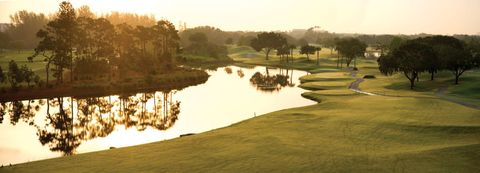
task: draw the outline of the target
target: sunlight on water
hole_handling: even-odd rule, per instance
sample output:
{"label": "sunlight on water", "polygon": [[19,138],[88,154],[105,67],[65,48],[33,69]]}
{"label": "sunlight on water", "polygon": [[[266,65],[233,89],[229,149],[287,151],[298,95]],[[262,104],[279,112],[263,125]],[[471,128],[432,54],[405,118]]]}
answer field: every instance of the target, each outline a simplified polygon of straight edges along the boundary
{"label": "sunlight on water", "polygon": [[[13,102],[1,104],[6,114],[0,128],[0,154],[0,164],[18,163],[72,154],[88,152],[135,145],[175,138],[183,134],[203,132],[230,125],[237,122],[270,112],[283,109],[314,104],[314,102],[301,97],[301,93],[306,91],[297,87],[300,83],[298,78],[307,73],[303,71],[268,68],[264,67],[246,68],[231,66],[207,72],[211,75],[206,83],[189,87],[179,91],[162,91],[129,95],[120,95],[81,99],[61,98],[45,99],[31,101]],[[16,116],[11,116],[14,111]]]}

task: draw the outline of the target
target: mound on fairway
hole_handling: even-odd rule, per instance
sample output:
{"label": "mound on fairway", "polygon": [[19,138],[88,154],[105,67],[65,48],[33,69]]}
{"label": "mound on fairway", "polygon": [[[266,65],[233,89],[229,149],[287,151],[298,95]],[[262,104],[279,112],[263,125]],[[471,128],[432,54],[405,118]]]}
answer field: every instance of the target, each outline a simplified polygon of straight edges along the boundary
{"label": "mound on fairway", "polygon": [[324,72],[322,73],[311,74],[309,75],[303,76],[299,79],[303,82],[316,81],[332,81],[347,80],[352,78],[349,76],[344,72]]}

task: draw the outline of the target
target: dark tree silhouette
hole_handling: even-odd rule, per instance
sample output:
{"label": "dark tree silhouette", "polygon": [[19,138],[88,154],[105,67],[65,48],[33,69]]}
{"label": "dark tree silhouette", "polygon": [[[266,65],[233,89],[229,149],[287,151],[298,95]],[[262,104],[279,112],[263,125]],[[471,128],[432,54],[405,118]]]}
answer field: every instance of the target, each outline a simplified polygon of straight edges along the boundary
{"label": "dark tree silhouette", "polygon": [[257,37],[252,40],[250,46],[255,50],[258,52],[263,50],[264,51],[266,56],[266,61],[267,59],[268,61],[271,50],[277,49],[281,47],[286,44],[286,40],[281,34],[272,32],[265,32],[258,34]]}
{"label": "dark tree silhouette", "polygon": [[0,83],[1,83],[5,82],[6,78],[6,76],[4,72],[3,71],[2,67],[0,65]]}
{"label": "dark tree silhouette", "polygon": [[64,1],[65,2],[60,3],[60,7],[55,19],[49,22],[45,30],[41,29],[36,36],[42,39],[35,50],[35,54],[31,57],[35,57],[41,54],[45,56],[47,62],[46,66],[47,76],[47,85],[50,67],[50,64],[53,63],[56,67],[54,70],[54,75],[57,79],[57,83],[63,83],[63,73],[65,68],[69,68],[72,70],[71,75],[73,81],[73,51],[75,40],[75,35],[77,27],[75,10],[72,5],[68,2]]}
{"label": "dark tree silhouette", "polygon": [[288,71],[287,74],[283,74],[281,69],[279,74],[271,75],[269,74],[268,67],[266,67],[266,72],[267,73],[263,74],[259,72],[254,73],[250,79],[250,83],[255,86],[258,90],[271,92],[274,91],[278,91],[282,88],[288,86],[290,86],[288,80],[290,78],[288,75]]}
{"label": "dark tree silhouette", "polygon": [[30,87],[30,83],[33,82],[35,75],[35,73],[31,70],[33,69],[28,68],[27,65],[23,65],[20,70],[21,70],[21,74],[25,82],[27,82],[27,86]]}
{"label": "dark tree silhouette", "polygon": [[[350,64],[355,58],[355,62],[356,61],[356,57],[363,56],[365,52],[367,45],[359,40],[355,38],[344,38],[339,40],[336,44],[336,48],[340,54],[346,57],[347,68]],[[354,64],[355,68],[356,66],[356,62]]]}
{"label": "dark tree silhouette", "polygon": [[160,20],[152,27],[153,33],[154,38],[153,43],[156,56],[161,60],[161,63],[165,69],[169,70],[173,69],[174,63],[174,58],[179,49],[179,42],[180,38],[177,31],[172,23],[168,21],[164,20]]}
{"label": "dark tree silhouette", "polygon": [[51,151],[59,151],[66,155],[71,155],[75,153],[75,149],[81,144],[82,134],[80,133],[75,133],[73,116],[71,108],[64,108],[64,98],[55,98],[57,99],[47,100],[47,106],[58,107],[58,112],[51,115],[48,107],[47,110],[46,122],[51,122],[42,127],[37,127],[37,135],[42,145],[48,145]]}
{"label": "dark tree silhouette", "polygon": [[50,66],[54,60],[56,56],[56,52],[54,50],[56,49],[55,44],[55,39],[53,35],[47,31],[43,30],[39,30],[37,33],[37,37],[42,38],[44,39],[39,42],[39,43],[35,49],[35,54],[28,58],[32,58],[40,55],[44,57],[44,61],[46,62],[45,68],[46,74],[46,82],[47,86],[49,86]]}
{"label": "dark tree silhouette", "polygon": [[314,54],[316,50],[317,49],[313,46],[307,45],[303,46],[300,49],[300,54],[305,54],[307,57],[308,62],[310,60],[309,57],[310,54]]}
{"label": "dark tree silhouette", "polygon": [[152,40],[152,32],[153,32],[151,28],[142,26],[137,26],[136,29],[135,35],[139,42],[140,42],[141,46],[141,52],[144,57],[147,56],[147,48],[146,46],[148,42]]}
{"label": "dark tree silhouette", "polygon": [[416,40],[412,40],[402,45],[398,48],[394,50],[391,54],[383,56],[378,59],[379,66],[379,70],[386,75],[390,75],[396,72],[400,72],[404,73],[405,77],[410,81],[410,88],[413,89],[415,80],[418,78],[419,73],[427,70],[427,67],[425,65],[425,60],[432,59],[432,57],[436,55],[433,49],[429,46],[423,43]]}
{"label": "dark tree silhouette", "polygon": [[290,53],[290,47],[289,49],[288,45],[283,45],[282,47],[278,48],[277,49],[277,55],[280,56],[280,60],[281,62],[284,58],[287,63],[288,61],[288,60]]}
{"label": "dark tree silhouette", "polygon": [[450,46],[441,46],[443,47],[439,49],[439,54],[442,55],[442,59],[444,60],[444,66],[445,68],[453,73],[455,77],[455,84],[459,84],[459,79],[462,74],[466,71],[474,68],[478,68],[480,65],[480,58],[477,52],[477,56],[473,56],[471,50],[461,47],[463,48],[457,48]]}
{"label": "dark tree silhouette", "polygon": [[134,59],[139,53],[138,49],[136,49],[134,38],[134,29],[130,25],[124,24],[120,24],[116,26],[116,29],[117,33],[113,43],[115,50],[118,54],[119,55],[115,60],[115,61],[111,63],[115,64],[118,68],[119,78],[122,79],[126,76],[127,72],[130,68],[130,65],[134,63]]}
{"label": "dark tree silhouette", "polygon": [[18,84],[24,81],[24,76],[22,70],[18,67],[17,63],[13,60],[12,59],[9,63],[9,67],[7,75],[12,88],[15,89],[19,88],[18,87]]}
{"label": "dark tree silhouette", "polygon": [[333,55],[333,51],[335,48],[335,43],[337,38],[330,38],[326,39],[323,43],[323,46],[329,49],[330,49],[330,55]]}
{"label": "dark tree silhouette", "polygon": [[21,120],[21,121],[30,124],[28,125],[33,125],[34,123],[34,118],[35,114],[39,111],[39,106],[35,105],[34,101],[28,100],[24,101],[15,101],[5,104],[3,104],[3,108],[9,113],[10,117],[10,124],[15,125]]}
{"label": "dark tree silhouette", "polygon": [[[291,62],[293,62],[294,56],[293,57],[294,50],[298,47],[295,45],[291,44],[287,47],[289,47],[290,53]],[[288,63],[288,58],[287,61]]]}
{"label": "dark tree silhouette", "polygon": [[[108,74],[109,80],[111,76],[108,72],[112,70],[108,67],[111,67],[110,62],[115,62],[115,51],[113,43],[115,36],[115,30],[113,25],[107,20],[103,18],[94,19],[81,17],[77,19],[79,29],[77,30],[76,51],[75,53],[76,59],[74,66],[75,76],[76,79],[89,79]],[[93,68],[97,70],[90,70]]]}
{"label": "dark tree silhouette", "polygon": [[453,37],[447,36],[428,36],[430,37],[426,37],[415,39],[417,40],[425,43],[432,47],[435,51],[437,55],[435,59],[426,60],[425,63],[427,70],[431,75],[431,80],[434,80],[434,74],[436,73],[440,70],[445,69],[447,65],[448,67],[447,60],[450,55],[450,53],[445,51],[444,48],[449,47],[449,48],[453,48],[457,50],[461,50],[465,48],[464,47],[463,43],[459,40]]}
{"label": "dark tree silhouette", "polygon": [[[174,101],[172,95],[175,93],[171,91],[166,91],[160,94],[155,92],[138,94],[133,96],[120,96],[120,98],[112,101],[110,97],[95,97],[83,99],[63,98],[47,99],[47,108],[46,125],[34,125],[37,129],[37,134],[42,145],[48,145],[51,151],[57,151],[61,152],[65,155],[70,155],[75,154],[75,150],[80,146],[83,141],[90,140],[99,137],[105,137],[112,133],[117,125],[123,125],[126,129],[130,128],[134,128],[139,131],[143,131],[149,127],[159,130],[165,130],[173,126],[178,118],[180,111],[180,101]],[[12,124],[22,120],[33,125],[33,117],[39,109],[39,107],[25,106],[23,102],[11,102],[11,108],[7,108],[13,116]],[[147,109],[147,102],[153,101],[154,105],[153,109]],[[77,113],[73,112],[73,107],[76,102]],[[117,110],[112,108],[118,106]],[[113,111],[118,110],[118,112]]]}

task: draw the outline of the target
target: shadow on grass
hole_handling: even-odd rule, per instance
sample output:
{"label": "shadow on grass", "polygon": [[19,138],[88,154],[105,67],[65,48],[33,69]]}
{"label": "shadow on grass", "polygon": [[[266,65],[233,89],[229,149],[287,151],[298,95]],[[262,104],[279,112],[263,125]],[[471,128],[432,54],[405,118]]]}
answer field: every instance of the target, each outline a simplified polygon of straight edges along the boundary
{"label": "shadow on grass", "polygon": [[435,91],[439,88],[441,84],[439,82],[435,81],[422,81],[416,82],[413,89],[410,89],[410,84],[408,80],[406,78],[404,81],[400,82],[394,82],[389,85],[385,86],[386,89],[395,90],[405,91],[422,92],[431,92]]}

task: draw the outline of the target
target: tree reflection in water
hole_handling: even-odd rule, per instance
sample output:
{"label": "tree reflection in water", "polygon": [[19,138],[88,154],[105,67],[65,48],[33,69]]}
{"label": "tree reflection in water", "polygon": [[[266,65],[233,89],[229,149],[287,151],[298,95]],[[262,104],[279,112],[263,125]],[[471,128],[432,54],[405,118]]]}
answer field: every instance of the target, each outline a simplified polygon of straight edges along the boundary
{"label": "tree reflection in water", "polygon": [[239,69],[238,71],[237,69],[237,75],[241,78],[243,78],[245,76],[243,70]]}
{"label": "tree reflection in water", "polygon": [[29,101],[16,101],[5,103],[0,103],[0,124],[3,123],[4,115],[8,112],[10,116],[10,124],[15,125],[21,120],[26,123],[32,125],[34,124],[33,120],[33,116],[34,118],[36,112],[40,109],[40,106],[46,104],[42,101],[38,101],[38,103],[36,103],[32,100],[27,100]]}
{"label": "tree reflection in water", "polygon": [[[80,133],[74,133],[74,126],[72,110],[68,108],[64,108],[64,98],[59,98],[47,100],[47,114],[45,118],[45,126],[43,127],[38,126],[37,134],[42,145],[48,145],[51,151],[61,151],[65,155],[69,155],[73,154],[75,149],[80,145],[82,137]],[[51,114],[50,111],[50,107],[58,107],[58,112]]]}
{"label": "tree reflection in water", "polygon": [[[293,74],[293,70],[285,69],[280,69],[278,73],[279,74],[270,75],[268,67],[266,67],[266,73],[264,74],[260,72],[258,72],[254,73],[250,79],[250,83],[255,86],[259,90],[272,92],[274,91],[278,91],[284,87],[288,86],[290,87],[294,87],[295,85],[293,82],[292,78]],[[291,71],[291,75],[289,75],[289,71]]]}
{"label": "tree reflection in water", "polygon": [[224,69],[227,74],[232,74],[232,68],[230,67],[225,67]]}
{"label": "tree reflection in water", "polygon": [[[114,131],[115,127],[119,125],[124,126],[126,129],[134,127],[141,132],[149,127],[159,130],[165,130],[173,126],[178,118],[180,111],[180,102],[172,99],[174,92],[168,91],[166,92],[157,92],[138,94],[132,96],[126,95],[122,95],[118,97],[95,97],[83,99],[69,98],[62,97],[51,99],[43,99],[35,101],[16,101],[4,103],[0,103],[0,123],[3,123],[4,115],[8,114],[12,125],[16,124],[21,120],[33,126],[37,129],[37,135],[41,144],[49,147],[51,151],[56,151],[61,152],[65,155],[72,155],[82,142],[99,137],[106,137]],[[39,114],[40,107],[46,105],[46,114],[44,122],[34,122],[35,115]]]}
{"label": "tree reflection in water", "polygon": [[[172,101],[173,92],[166,92],[161,94],[153,93],[145,93],[138,97],[132,96],[129,97],[125,96],[120,96],[119,102],[120,108],[119,114],[116,119],[116,124],[124,125],[126,129],[135,126],[137,130],[142,131],[149,127],[160,130],[165,130],[173,126],[173,125],[178,118],[178,114],[180,113],[180,101]],[[147,103],[149,100],[153,100],[153,108],[147,109]]]}

